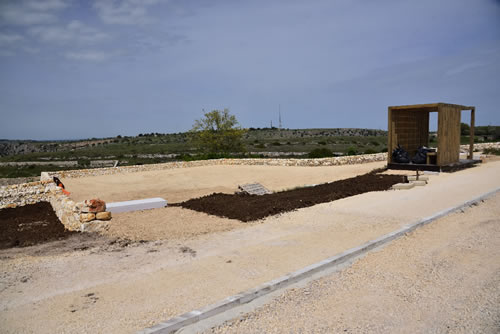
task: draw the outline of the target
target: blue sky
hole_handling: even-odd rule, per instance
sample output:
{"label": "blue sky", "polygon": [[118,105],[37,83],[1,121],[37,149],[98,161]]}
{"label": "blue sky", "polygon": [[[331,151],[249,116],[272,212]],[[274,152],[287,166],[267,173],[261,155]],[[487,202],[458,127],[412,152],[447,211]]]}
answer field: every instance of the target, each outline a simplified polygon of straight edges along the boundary
{"label": "blue sky", "polygon": [[[387,128],[387,106],[441,101],[476,106],[476,124],[500,124],[500,1],[496,0],[323,0],[300,1],[178,0],[25,0],[0,0],[0,139],[62,139],[100,137],[155,132],[178,132],[188,130],[204,111],[227,108],[237,117],[243,127],[265,127],[278,122],[278,108],[280,104],[284,128],[336,127]],[[469,121],[464,111],[462,120]]]}

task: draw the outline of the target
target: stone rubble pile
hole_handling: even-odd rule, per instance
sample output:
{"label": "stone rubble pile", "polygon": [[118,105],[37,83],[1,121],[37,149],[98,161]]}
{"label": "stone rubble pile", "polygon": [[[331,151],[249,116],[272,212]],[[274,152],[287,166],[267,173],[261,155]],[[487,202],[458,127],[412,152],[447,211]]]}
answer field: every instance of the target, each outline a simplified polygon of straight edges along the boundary
{"label": "stone rubble pile", "polygon": [[83,223],[89,222],[95,220],[101,220],[105,221],[111,219],[111,212],[106,212],[106,205],[104,201],[97,199],[93,199],[91,200],[87,200],[83,202],[76,203],[75,208],[75,212],[79,212],[80,221]]}
{"label": "stone rubble pile", "polygon": [[108,229],[111,218],[111,213],[106,211],[105,202],[100,200],[90,200],[76,203],[64,195],[53,197],[50,202],[55,211],[56,214],[63,224],[69,230],[77,231],[96,232],[102,231]]}

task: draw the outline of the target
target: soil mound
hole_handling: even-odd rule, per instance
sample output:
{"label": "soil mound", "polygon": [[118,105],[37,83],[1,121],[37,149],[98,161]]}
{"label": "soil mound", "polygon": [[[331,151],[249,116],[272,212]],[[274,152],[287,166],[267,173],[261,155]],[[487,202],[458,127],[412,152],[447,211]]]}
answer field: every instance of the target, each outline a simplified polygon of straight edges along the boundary
{"label": "soil mound", "polygon": [[222,217],[239,220],[245,222],[261,219],[265,217],[273,215],[340,199],[372,191],[382,191],[390,189],[394,184],[398,183],[405,182],[405,177],[401,175],[385,175],[373,173],[369,173],[364,175],[315,186],[302,188],[265,195],[229,194],[217,193],[179,203],[172,204],[169,206],[178,206]]}
{"label": "soil mound", "polygon": [[0,210],[0,249],[30,246],[51,241],[64,239],[79,232],[73,232],[66,230],[64,226],[55,214],[51,205],[47,202],[42,202],[15,208],[4,209]]}

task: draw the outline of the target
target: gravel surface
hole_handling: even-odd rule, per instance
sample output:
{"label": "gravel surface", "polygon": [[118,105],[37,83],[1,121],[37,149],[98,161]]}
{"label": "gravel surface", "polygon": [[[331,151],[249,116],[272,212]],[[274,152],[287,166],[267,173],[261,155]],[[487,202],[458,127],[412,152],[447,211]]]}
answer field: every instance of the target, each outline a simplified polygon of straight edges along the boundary
{"label": "gravel surface", "polygon": [[394,242],[382,249],[370,254],[354,263],[351,267],[310,283],[302,288],[288,290],[269,304],[209,331],[207,333],[500,333],[500,193],[477,206],[473,206],[461,212],[445,217]]}

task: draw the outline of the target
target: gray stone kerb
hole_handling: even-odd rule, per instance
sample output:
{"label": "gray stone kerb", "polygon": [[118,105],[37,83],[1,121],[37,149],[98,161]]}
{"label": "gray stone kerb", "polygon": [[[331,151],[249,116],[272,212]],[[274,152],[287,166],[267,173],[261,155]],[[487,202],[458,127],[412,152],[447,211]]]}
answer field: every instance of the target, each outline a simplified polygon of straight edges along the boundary
{"label": "gray stone kerb", "polygon": [[184,327],[194,324],[200,321],[222,313],[231,309],[250,302],[260,297],[268,294],[276,290],[300,281],[327,269],[331,269],[357,257],[361,256],[374,249],[401,237],[406,234],[449,214],[480,202],[500,192],[500,188],[496,189],[456,206],[447,209],[413,223],[408,224],[399,229],[341,253],[281,277],[265,283],[253,289],[245,291],[203,308],[189,312],[160,323],[152,327],[141,330],[136,333],[145,334],[164,334],[173,333]]}

